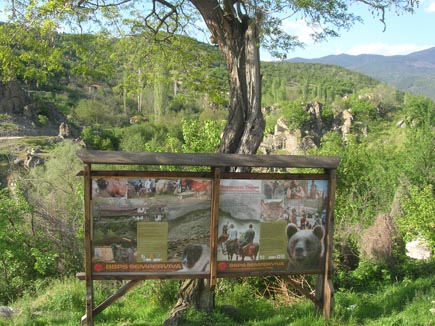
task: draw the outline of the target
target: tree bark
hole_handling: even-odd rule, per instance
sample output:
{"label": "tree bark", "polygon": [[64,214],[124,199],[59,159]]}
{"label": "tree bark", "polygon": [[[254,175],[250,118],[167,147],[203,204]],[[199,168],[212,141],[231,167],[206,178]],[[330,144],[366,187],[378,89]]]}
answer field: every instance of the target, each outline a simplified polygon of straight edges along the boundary
{"label": "tree bark", "polygon": [[193,307],[197,309],[197,310],[209,312],[214,308],[214,292],[210,290],[208,280],[196,279],[186,279],[181,284],[178,293],[178,299],[169,316],[163,323],[164,326],[177,326],[188,308]]}
{"label": "tree bark", "polygon": [[235,42],[234,49],[230,49],[225,52],[229,71],[230,97],[230,104],[227,124],[222,139],[219,150],[224,153],[255,154],[262,140],[265,126],[265,122],[261,110],[261,86],[260,63],[259,51],[258,47],[259,39],[258,25],[253,23],[249,20],[241,27]]}
{"label": "tree bark", "polygon": [[[245,15],[236,14],[229,0],[227,6],[221,7],[221,2],[213,0],[191,0],[192,4],[198,9],[211,33],[213,38],[223,54],[227,64],[230,89],[229,109],[227,123],[222,136],[219,152],[228,153],[255,154],[262,140],[265,127],[265,122],[261,110],[261,83],[259,47],[260,41],[260,29],[264,15],[260,11],[251,18]],[[214,292],[210,290],[206,280],[185,280],[179,289],[178,300],[164,324],[166,326],[177,326],[181,317],[189,307],[193,306],[200,310],[211,311],[214,307]]]}
{"label": "tree bark", "polygon": [[222,8],[218,1],[191,0],[192,4],[196,7],[201,14],[216,43],[219,47],[227,63],[230,92],[228,119],[222,138],[219,151],[225,153],[255,154],[262,140],[265,126],[265,122],[261,110],[261,83],[259,47],[260,41],[260,30],[264,15],[258,11],[252,18],[247,15],[236,15],[231,6]]}

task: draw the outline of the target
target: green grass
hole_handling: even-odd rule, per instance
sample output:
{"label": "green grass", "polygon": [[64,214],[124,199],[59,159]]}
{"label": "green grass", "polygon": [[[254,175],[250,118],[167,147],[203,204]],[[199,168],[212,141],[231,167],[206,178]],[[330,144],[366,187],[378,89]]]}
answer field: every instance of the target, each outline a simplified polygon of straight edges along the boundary
{"label": "green grass", "polygon": [[38,156],[44,156],[46,152],[52,150],[55,146],[55,142],[53,141],[53,137],[41,136],[30,136],[28,137],[19,138],[13,139],[2,139],[0,142],[0,163],[9,164],[9,158],[15,158],[23,160],[25,159],[27,149],[35,148],[39,149]]}
{"label": "green grass", "polygon": [[0,122],[0,131],[1,129],[3,133],[5,133],[13,131],[19,131],[20,129],[20,128],[17,124],[10,122]]}
{"label": "green grass", "polygon": [[[215,325],[220,326],[322,326],[355,326],[359,325],[382,326],[429,326],[435,324],[435,313],[430,311],[435,308],[435,274],[412,281],[407,280],[358,292],[339,290],[335,293],[334,311],[330,320],[325,321],[323,317],[314,312],[313,305],[309,300],[295,299],[293,304],[284,304],[254,295],[255,291],[246,281],[224,289],[220,287],[217,292],[217,309],[210,314],[200,313],[192,310],[187,313],[182,325],[197,326]],[[85,291],[83,282],[73,279],[63,281],[53,281],[50,286],[40,291],[37,296],[28,294],[11,306],[21,310],[12,319],[0,318],[0,326],[38,326],[47,325],[66,326],[79,325],[85,308]],[[175,301],[175,294],[178,282],[173,281],[147,281],[95,317],[95,326],[143,326],[162,325]],[[121,283],[111,282],[95,282],[95,291],[96,301],[100,302],[110,294]],[[235,305],[238,309],[237,313],[229,313],[224,309],[225,305]]]}

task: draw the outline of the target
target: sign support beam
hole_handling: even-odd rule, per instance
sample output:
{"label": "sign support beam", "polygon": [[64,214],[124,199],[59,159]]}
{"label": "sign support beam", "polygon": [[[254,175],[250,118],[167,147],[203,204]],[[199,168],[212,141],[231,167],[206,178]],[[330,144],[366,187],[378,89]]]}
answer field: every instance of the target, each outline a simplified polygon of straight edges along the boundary
{"label": "sign support beam", "polygon": [[91,206],[92,183],[90,175],[91,165],[87,163],[84,168],[85,177],[84,186],[85,208],[85,270],[86,292],[86,316],[85,321],[82,320],[82,324],[85,323],[89,326],[94,326],[93,317],[94,300],[93,293],[92,263],[92,229]]}

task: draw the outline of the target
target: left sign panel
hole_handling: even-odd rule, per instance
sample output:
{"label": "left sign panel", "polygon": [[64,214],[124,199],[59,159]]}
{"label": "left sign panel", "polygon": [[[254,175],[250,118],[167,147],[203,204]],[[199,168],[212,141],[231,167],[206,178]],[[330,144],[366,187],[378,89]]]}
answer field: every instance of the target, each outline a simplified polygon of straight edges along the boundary
{"label": "left sign panel", "polygon": [[93,228],[92,232],[93,254],[93,272],[131,272],[158,273],[181,272],[189,273],[209,271],[210,248],[211,197],[212,181],[201,179],[170,179],[111,177],[94,177],[92,181],[92,214]]}

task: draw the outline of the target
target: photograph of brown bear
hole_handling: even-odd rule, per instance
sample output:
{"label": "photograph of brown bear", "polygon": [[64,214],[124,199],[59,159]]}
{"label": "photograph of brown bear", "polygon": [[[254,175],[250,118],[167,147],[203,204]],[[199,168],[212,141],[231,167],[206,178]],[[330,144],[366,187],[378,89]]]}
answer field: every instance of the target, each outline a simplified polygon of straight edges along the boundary
{"label": "photograph of brown bear", "polygon": [[322,226],[316,226],[312,229],[304,230],[299,230],[295,224],[289,224],[286,229],[287,239],[288,237],[287,250],[289,262],[288,263],[288,270],[304,270],[319,267],[323,254],[323,240],[324,232]]}

